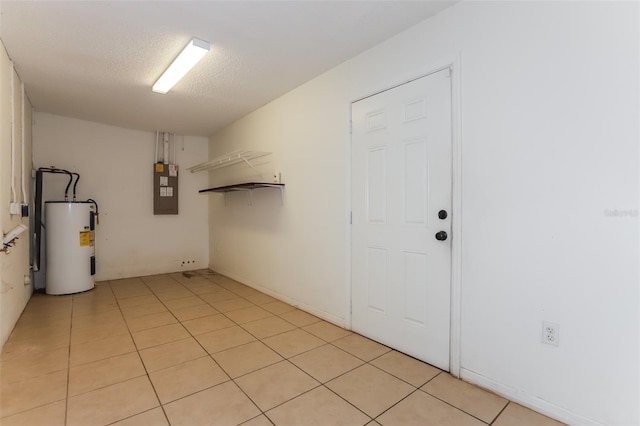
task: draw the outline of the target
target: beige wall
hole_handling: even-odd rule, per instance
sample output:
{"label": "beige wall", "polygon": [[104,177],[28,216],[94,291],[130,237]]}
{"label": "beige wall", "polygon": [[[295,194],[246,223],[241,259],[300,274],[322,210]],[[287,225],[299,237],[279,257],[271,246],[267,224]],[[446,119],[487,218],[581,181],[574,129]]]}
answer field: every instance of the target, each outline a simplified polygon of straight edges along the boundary
{"label": "beige wall", "polygon": [[[461,209],[454,213],[461,222],[461,265],[454,271],[461,279],[461,376],[571,424],[635,424],[640,423],[638,277],[639,71],[639,5],[631,2],[522,2],[461,2],[297,88],[211,137],[210,150],[212,157],[237,148],[273,151],[272,168],[281,171],[286,187],[283,207],[276,193],[263,192],[249,207],[240,193],[232,196],[210,195],[211,263],[216,269],[337,322],[346,323],[349,318],[350,102],[416,77],[459,56],[460,105],[459,112],[460,155]],[[561,331],[559,348],[542,344],[542,321],[558,322]],[[209,173],[213,182],[227,178],[227,169]]]}
{"label": "beige wall", "polygon": [[[0,41],[0,223],[3,236],[19,224],[29,225],[28,218],[10,214],[10,204],[13,200],[18,203],[27,203],[30,197],[31,153],[31,105],[27,97],[23,99],[20,79],[11,66],[11,62],[2,43]],[[31,294],[33,287],[24,285],[25,276],[29,276],[29,232],[25,231],[20,237],[16,246],[11,248],[9,254],[0,252],[0,344],[5,343]],[[14,143],[13,167],[12,164],[12,124]],[[25,185],[26,199],[23,194],[23,180]],[[12,180],[15,188],[15,196],[12,192]],[[13,103],[13,124],[12,123],[12,101]],[[24,135],[22,126],[24,121]],[[13,79],[13,92],[11,85]]]}
{"label": "beige wall", "polygon": [[[207,138],[190,136],[176,138],[176,160],[179,166],[179,215],[153,215],[153,166],[155,154],[155,133],[129,129],[39,112],[34,114],[33,159],[35,167],[54,166],[79,173],[81,177],[78,186],[78,199],[85,200],[91,198],[98,202],[100,222],[96,231],[96,280],[104,280],[196,269],[208,267],[208,212],[207,197],[197,191],[207,186],[207,174],[193,174],[185,169],[204,160],[208,157]],[[58,200],[63,199],[66,176],[46,174],[43,200]]]}

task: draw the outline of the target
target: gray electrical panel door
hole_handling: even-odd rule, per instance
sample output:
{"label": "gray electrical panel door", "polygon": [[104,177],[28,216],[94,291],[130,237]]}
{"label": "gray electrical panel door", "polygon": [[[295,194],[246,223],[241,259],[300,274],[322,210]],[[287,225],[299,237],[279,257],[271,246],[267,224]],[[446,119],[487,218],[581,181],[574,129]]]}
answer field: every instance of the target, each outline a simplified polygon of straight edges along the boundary
{"label": "gray electrical panel door", "polygon": [[174,214],[178,214],[178,166],[175,164],[154,163],[154,215]]}

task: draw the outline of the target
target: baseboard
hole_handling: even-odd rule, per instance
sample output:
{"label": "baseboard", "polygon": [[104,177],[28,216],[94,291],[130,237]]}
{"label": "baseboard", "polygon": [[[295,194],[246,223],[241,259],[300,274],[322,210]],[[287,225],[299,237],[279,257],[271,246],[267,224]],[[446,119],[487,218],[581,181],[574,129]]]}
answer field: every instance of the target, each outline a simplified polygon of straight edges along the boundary
{"label": "baseboard", "polygon": [[276,292],[252,282],[230,272],[222,270],[215,270],[216,273],[225,276],[273,297],[279,300],[327,321],[340,327],[345,328],[345,319],[311,306],[292,298]]}
{"label": "baseboard", "polygon": [[602,424],[544,400],[526,393],[518,390],[512,387],[495,381],[482,375],[467,369],[461,368],[460,373],[460,377],[464,380],[491,391],[512,401],[557,420],[570,425],[579,425],[602,426]]}

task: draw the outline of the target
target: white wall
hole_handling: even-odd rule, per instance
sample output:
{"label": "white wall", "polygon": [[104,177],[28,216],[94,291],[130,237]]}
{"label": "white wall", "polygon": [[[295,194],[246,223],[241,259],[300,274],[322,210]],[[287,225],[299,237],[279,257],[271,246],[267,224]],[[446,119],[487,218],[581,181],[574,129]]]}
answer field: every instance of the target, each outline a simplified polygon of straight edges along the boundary
{"label": "white wall", "polygon": [[[37,112],[34,116],[34,167],[54,166],[79,173],[78,199],[94,198],[99,204],[99,223],[96,234],[97,281],[208,267],[208,213],[207,198],[197,192],[208,184],[206,176],[192,174],[185,169],[208,158],[207,138],[184,136],[184,150],[181,138],[177,137],[176,159],[179,166],[179,215],[153,215],[153,166],[155,155],[155,133],[125,129],[86,121]],[[46,199],[62,199],[67,179],[64,175],[44,174]],[[196,262],[181,266],[184,260]]]}
{"label": "white wall", "polygon": [[[24,115],[23,111],[23,100],[20,78],[12,68],[10,59],[7,54],[4,45],[0,42],[0,226],[3,236],[19,224],[29,225],[28,218],[10,214],[10,202],[28,203],[30,192],[31,148],[31,104],[25,95],[24,100]],[[28,232],[24,232],[20,237],[16,245],[10,249],[10,254],[0,253],[0,347],[5,343],[31,295],[32,287],[24,285],[24,277],[29,275],[29,243]],[[26,198],[23,194],[21,175],[25,180]],[[14,142],[14,155],[12,161],[12,125]],[[15,187],[15,197],[12,193],[12,179]],[[13,98],[11,87],[13,74]],[[13,101],[13,122],[11,104]],[[23,135],[23,115],[25,126]]]}
{"label": "white wall", "polygon": [[[281,171],[286,185],[284,207],[273,201],[274,195],[264,193],[249,207],[240,193],[227,197],[226,208],[221,195],[210,195],[211,266],[218,270],[340,323],[347,320],[348,290],[349,133],[348,128],[350,101],[419,75],[459,55],[461,62],[460,130],[462,195],[461,228],[461,376],[569,423],[640,424],[638,283],[639,105],[639,5],[631,2],[463,2],[309,82],[233,124],[209,140],[212,157],[237,148],[274,151],[271,167]],[[550,320],[560,324],[560,347],[541,344],[541,321]],[[211,184],[226,180],[225,171],[211,172]],[[626,216],[611,215],[616,209]]]}

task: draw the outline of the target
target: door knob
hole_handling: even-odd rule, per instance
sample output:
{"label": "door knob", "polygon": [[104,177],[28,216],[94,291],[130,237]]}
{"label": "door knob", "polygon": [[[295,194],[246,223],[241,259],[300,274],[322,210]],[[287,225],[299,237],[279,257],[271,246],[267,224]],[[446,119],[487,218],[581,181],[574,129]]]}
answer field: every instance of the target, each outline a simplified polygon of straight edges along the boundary
{"label": "door knob", "polygon": [[435,238],[440,241],[442,241],[446,240],[448,236],[446,232],[444,231],[440,231],[435,234]]}
{"label": "door knob", "polygon": [[438,217],[443,220],[447,218],[448,214],[446,210],[440,210],[438,213]]}

